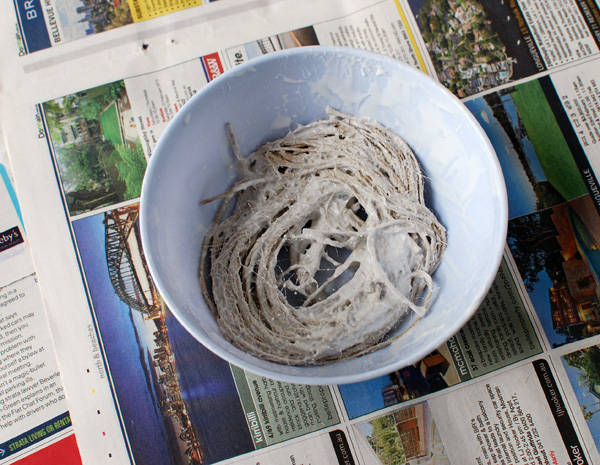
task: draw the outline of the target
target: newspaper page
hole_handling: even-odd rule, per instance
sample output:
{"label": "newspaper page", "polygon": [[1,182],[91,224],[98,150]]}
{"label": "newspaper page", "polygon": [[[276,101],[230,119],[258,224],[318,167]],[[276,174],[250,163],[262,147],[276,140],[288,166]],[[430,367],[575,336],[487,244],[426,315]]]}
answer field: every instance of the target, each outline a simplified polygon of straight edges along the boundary
{"label": "newspaper page", "polygon": [[4,182],[0,183],[1,232],[0,237],[0,463],[9,463],[27,456],[29,460],[41,460],[51,454],[66,464],[73,465],[81,463],[55,355],[50,330],[22,224],[14,200],[12,187],[6,170],[3,164],[0,168]]}
{"label": "newspaper page", "polygon": [[[231,33],[212,49],[201,47],[177,64],[135,57],[141,68],[122,63],[91,79],[76,76],[73,83],[41,86],[20,113],[8,145],[14,172],[55,337],[56,348],[84,463],[177,464],[181,463],[500,464],[591,464],[600,460],[599,392],[600,297],[597,256],[600,206],[597,179],[600,98],[598,88],[598,5],[592,1],[380,0],[296,4],[287,0],[259,11],[270,25],[261,31],[242,13],[228,17]],[[138,201],[145,165],[170,118],[200,89],[224,71],[259,55],[304,45],[338,45],[370,49],[400,59],[432,75],[462,99],[485,130],[496,151],[506,179],[509,199],[509,226],[506,253],[493,286],[478,311],[459,333],[418,363],[370,381],[343,386],[304,386],[274,381],[231,366],[197,343],[179,324],[159,296],[150,277],[139,238]],[[59,75],[49,63],[25,72],[25,80]],[[69,332],[56,326],[67,318],[72,324]],[[57,224],[48,229],[48,216]]]}

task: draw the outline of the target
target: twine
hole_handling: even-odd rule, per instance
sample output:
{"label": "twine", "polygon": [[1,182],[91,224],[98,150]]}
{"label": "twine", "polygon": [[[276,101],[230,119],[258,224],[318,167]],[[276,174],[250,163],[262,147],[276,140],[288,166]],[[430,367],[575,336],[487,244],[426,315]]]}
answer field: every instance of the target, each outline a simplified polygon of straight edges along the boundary
{"label": "twine", "polygon": [[241,171],[241,180],[225,193],[202,202],[225,199],[205,238],[200,269],[200,279],[204,294],[225,337],[240,349],[267,360],[290,365],[320,364],[359,356],[391,343],[400,335],[388,337],[411,311],[422,317],[429,306],[433,289],[432,274],[438,265],[445,246],[445,230],[424,203],[422,174],[414,154],[400,137],[375,122],[329,110],[329,118],[300,127],[280,139],[267,143],[248,157],[242,157],[230,127],[232,147]]}

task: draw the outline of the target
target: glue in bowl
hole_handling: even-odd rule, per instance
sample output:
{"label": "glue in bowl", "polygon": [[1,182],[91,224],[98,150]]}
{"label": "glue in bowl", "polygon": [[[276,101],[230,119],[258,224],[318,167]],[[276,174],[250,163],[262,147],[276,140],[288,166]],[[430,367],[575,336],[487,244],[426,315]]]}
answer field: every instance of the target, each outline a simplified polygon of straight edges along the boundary
{"label": "glue in bowl", "polygon": [[[497,157],[485,133],[464,105],[446,89],[422,72],[390,58],[362,50],[319,46],[291,49],[256,58],[223,74],[198,92],[171,121],[160,139],[148,165],[141,195],[140,222],[143,248],[152,277],[167,306],[183,326],[203,345],[227,361],[249,371],[283,381],[311,384],[337,384],[357,382],[386,374],[416,362],[433,351],[458,331],[476,311],[492,283],[502,258],[507,226],[507,201],[505,184]],[[433,277],[438,292],[426,315],[419,319],[411,315],[396,329],[404,333],[390,345],[356,358],[319,366],[288,366],[260,359],[235,347],[223,337],[213,314],[205,301],[199,284],[198,271],[204,235],[214,218],[218,204],[201,205],[199,201],[221,193],[234,183],[237,177],[225,125],[231,123],[242,153],[249,154],[267,141],[279,138],[298,125],[326,118],[327,106],[357,116],[372,118],[400,135],[412,148],[420,163],[426,179],[426,202],[447,230],[447,248]]]}

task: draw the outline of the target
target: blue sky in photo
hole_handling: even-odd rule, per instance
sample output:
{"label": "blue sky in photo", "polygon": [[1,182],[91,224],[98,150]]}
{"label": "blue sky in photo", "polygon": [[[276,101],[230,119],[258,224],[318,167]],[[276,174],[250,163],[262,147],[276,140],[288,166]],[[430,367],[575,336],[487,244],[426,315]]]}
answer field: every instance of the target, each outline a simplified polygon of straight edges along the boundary
{"label": "blue sky in photo", "polygon": [[[599,399],[592,395],[589,391],[588,386],[582,386],[579,384],[578,375],[580,370],[571,366],[563,360],[563,364],[576,397],[580,405],[586,405],[588,409],[593,411],[600,409]],[[600,450],[600,412],[599,412],[592,416],[591,420],[587,421],[587,424],[594,439],[596,445]],[[578,406],[572,406],[577,410]]]}
{"label": "blue sky in photo", "polygon": [[388,375],[366,381],[352,384],[339,385],[339,389],[343,399],[350,419],[384,408],[382,390],[383,388],[392,384]]}

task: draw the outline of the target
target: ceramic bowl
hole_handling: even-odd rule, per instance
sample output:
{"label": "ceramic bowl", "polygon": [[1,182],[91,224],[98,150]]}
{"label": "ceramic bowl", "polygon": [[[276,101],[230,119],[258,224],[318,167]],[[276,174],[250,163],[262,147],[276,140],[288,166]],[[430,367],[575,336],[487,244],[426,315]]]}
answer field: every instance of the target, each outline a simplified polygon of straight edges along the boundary
{"label": "ceramic bowl", "polygon": [[[225,73],[198,92],[171,121],[160,139],[148,165],[141,196],[141,231],[143,247],[152,277],[171,312],[198,341],[228,362],[255,373],[284,381],[312,384],[336,384],[357,382],[386,374],[416,362],[437,348],[458,331],[476,311],[490,287],[502,258],[507,226],[507,201],[505,184],[497,157],[485,133],[464,105],[446,89],[422,72],[398,61],[376,54],[355,49],[317,46],[291,49],[256,58]],[[319,366],[289,366],[263,360],[238,349],[224,338],[202,294],[198,279],[199,261],[205,232],[213,220],[218,204],[201,205],[201,200],[221,193],[233,184],[237,176],[225,127],[226,122],[231,122],[242,153],[251,153],[265,142],[282,136],[292,128],[326,117],[327,106],[355,115],[372,118],[402,136],[415,152],[426,177],[426,202],[447,230],[447,248],[433,277],[437,288],[435,299],[424,318],[407,317],[398,330],[404,332],[394,343],[361,357]]]}

